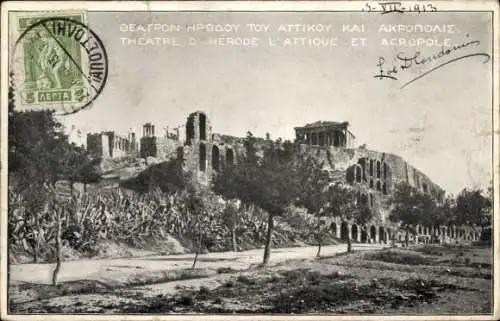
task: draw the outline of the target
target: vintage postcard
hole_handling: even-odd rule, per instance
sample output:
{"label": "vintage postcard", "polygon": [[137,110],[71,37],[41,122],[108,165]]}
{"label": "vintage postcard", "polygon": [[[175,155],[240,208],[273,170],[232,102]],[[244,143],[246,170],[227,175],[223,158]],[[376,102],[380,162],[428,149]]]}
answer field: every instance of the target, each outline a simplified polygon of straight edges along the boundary
{"label": "vintage postcard", "polygon": [[352,319],[495,320],[499,318],[498,217],[499,197],[498,3],[494,1],[154,2],[9,2],[2,4],[1,125],[1,318],[6,320],[63,319],[99,320],[284,319]]}

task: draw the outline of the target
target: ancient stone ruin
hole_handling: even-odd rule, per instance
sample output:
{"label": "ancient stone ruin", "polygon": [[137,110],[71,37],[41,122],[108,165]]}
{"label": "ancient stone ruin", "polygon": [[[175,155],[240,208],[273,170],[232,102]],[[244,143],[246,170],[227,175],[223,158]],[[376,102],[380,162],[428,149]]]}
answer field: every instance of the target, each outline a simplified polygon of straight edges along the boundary
{"label": "ancient stone ruin", "polygon": [[[403,237],[396,226],[387,220],[391,208],[388,202],[396,185],[401,182],[406,182],[426,194],[430,194],[439,202],[444,201],[445,191],[422,172],[397,155],[368,149],[364,146],[356,147],[356,138],[352,133],[348,122],[332,122],[319,121],[295,128],[296,140],[300,145],[301,152],[311,154],[323,165],[323,169],[329,172],[331,182],[344,182],[354,187],[357,192],[357,199],[371,208],[375,215],[373,220],[362,227],[355,222],[335,220],[328,222],[339,239],[349,237],[358,242],[387,242],[394,238],[399,239]],[[123,138],[110,131],[87,135],[87,148],[93,156],[116,158],[127,156],[133,156],[145,159],[152,158],[159,162],[175,159],[182,160],[183,166],[192,172],[201,183],[208,183],[214,172],[218,171],[224,166],[235,163],[245,153],[244,138],[214,133],[210,121],[204,112],[198,111],[189,115],[185,124],[173,129],[167,129],[158,136],[152,123],[143,124],[143,134],[138,145],[134,133],[129,133],[128,138]],[[475,228],[450,226],[432,227],[416,226],[417,235],[410,237],[416,241],[429,239],[431,235],[446,243],[458,240],[477,240],[480,232]],[[265,144],[265,139],[257,139],[257,144]],[[185,134],[184,140],[180,135],[182,127]]]}

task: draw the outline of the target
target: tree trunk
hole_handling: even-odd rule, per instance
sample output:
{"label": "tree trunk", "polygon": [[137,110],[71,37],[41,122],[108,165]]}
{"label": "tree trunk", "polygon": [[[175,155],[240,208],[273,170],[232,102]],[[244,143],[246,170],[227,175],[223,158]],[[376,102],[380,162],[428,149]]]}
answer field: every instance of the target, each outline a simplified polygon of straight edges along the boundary
{"label": "tree trunk", "polygon": [[232,246],[233,252],[237,252],[237,248],[236,233],[236,229],[234,225],[233,225],[231,229],[231,234]]}
{"label": "tree trunk", "polygon": [[52,283],[55,287],[57,284],[57,278],[61,267],[62,261],[62,246],[61,233],[62,235],[61,219],[64,209],[62,206],[60,209],[56,209],[56,214],[57,212],[56,219],[57,226],[56,237],[56,264],[52,277]]}
{"label": "tree trunk", "polygon": [[198,249],[197,251],[196,249],[194,260],[193,262],[192,269],[194,269],[197,262],[198,257],[199,253]]}
{"label": "tree trunk", "polygon": [[408,248],[409,236],[409,228],[410,227],[406,226],[405,231],[405,247]]}
{"label": "tree trunk", "polygon": [[268,221],[268,226],[266,242],[264,252],[263,261],[263,265],[267,265],[269,262],[272,243],[272,236],[274,225],[274,216],[271,214],[269,214]]}
{"label": "tree trunk", "polygon": [[318,244],[318,250],[316,256],[316,257],[320,257],[321,245],[322,247],[321,241],[319,241]]}
{"label": "tree trunk", "polygon": [[351,237],[349,234],[347,237],[347,251],[348,253],[352,252],[352,242]]}
{"label": "tree trunk", "polygon": [[40,247],[40,235],[39,237],[40,231],[40,222],[39,215],[40,215],[37,211],[35,214],[35,229],[34,238],[33,255],[34,261],[35,263],[39,263],[40,259],[39,251]]}
{"label": "tree trunk", "polygon": [[194,269],[197,262],[198,256],[199,254],[202,250],[202,246],[204,242],[203,241],[203,236],[200,235],[196,241],[195,242],[195,255],[192,267]]}
{"label": "tree trunk", "polygon": [[321,233],[320,228],[321,230],[321,221],[319,217],[318,218],[317,232],[318,250],[316,256],[319,257],[320,257],[320,253],[322,244]]}

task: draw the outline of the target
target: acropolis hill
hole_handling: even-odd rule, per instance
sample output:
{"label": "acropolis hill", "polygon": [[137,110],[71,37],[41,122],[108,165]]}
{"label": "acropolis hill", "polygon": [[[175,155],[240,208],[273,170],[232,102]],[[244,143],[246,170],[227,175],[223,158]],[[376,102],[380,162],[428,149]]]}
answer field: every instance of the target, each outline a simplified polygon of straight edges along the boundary
{"label": "acropolis hill", "polygon": [[[386,240],[391,232],[387,227],[389,223],[387,219],[390,209],[388,202],[396,185],[401,182],[406,182],[424,193],[431,195],[440,203],[444,200],[445,191],[423,173],[411,165],[401,157],[396,155],[355,146],[356,138],[350,130],[348,122],[317,121],[300,127],[295,127],[296,142],[300,144],[301,151],[314,155],[330,174],[331,182],[346,182],[355,188],[361,201],[369,205],[375,213],[375,217],[369,226],[359,227],[353,222],[334,222],[333,224],[340,237],[346,228],[354,240],[365,241],[370,238],[375,241]],[[244,153],[244,138],[224,135],[213,132],[210,121],[204,112],[198,111],[189,115],[185,125],[159,135],[155,134],[155,126],[150,123],[143,125],[143,134],[138,143],[133,132],[126,138],[117,136],[114,132],[102,132],[87,135],[87,147],[92,156],[106,158],[119,158],[125,156],[133,156],[145,159],[152,158],[159,162],[175,159],[182,160],[185,167],[192,172],[202,181],[206,181],[223,166],[237,162]],[[419,232],[427,234],[432,231],[421,227]],[[184,127],[185,139],[181,137],[181,127]],[[442,231],[451,235],[457,231]],[[257,143],[264,143],[265,139],[260,139]]]}

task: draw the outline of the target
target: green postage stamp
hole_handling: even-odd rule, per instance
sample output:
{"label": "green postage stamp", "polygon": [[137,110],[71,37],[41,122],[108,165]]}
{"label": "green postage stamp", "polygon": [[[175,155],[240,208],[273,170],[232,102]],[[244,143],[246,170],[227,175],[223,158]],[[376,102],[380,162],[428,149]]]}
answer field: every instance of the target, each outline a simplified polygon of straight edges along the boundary
{"label": "green postage stamp", "polygon": [[53,14],[37,14],[15,17],[16,31],[16,41],[12,57],[11,71],[10,75],[19,104],[25,109],[52,109],[58,114],[70,114],[89,106],[102,89],[106,80],[107,66],[107,59],[105,51],[100,41],[86,25],[86,13],[79,13]]}

